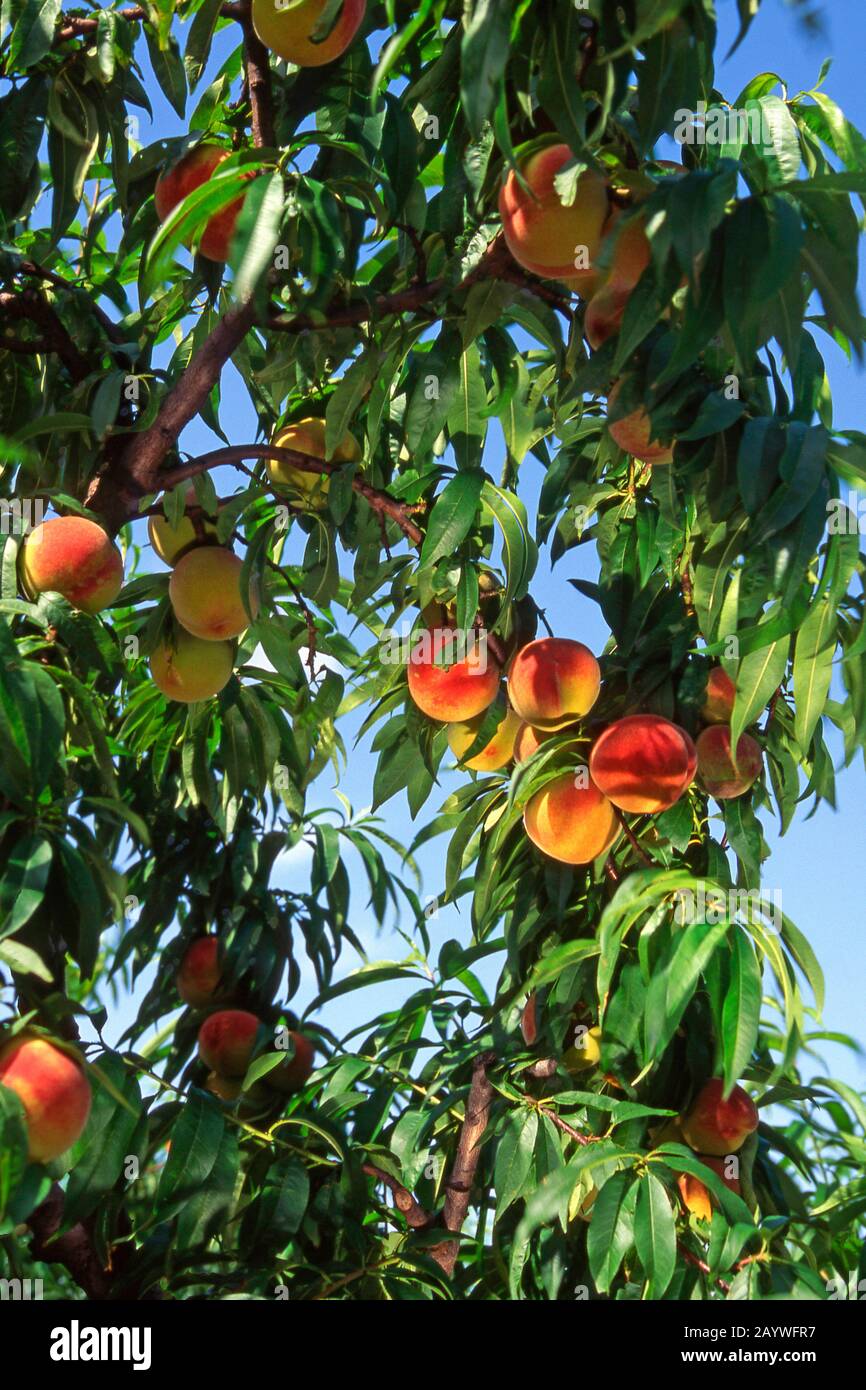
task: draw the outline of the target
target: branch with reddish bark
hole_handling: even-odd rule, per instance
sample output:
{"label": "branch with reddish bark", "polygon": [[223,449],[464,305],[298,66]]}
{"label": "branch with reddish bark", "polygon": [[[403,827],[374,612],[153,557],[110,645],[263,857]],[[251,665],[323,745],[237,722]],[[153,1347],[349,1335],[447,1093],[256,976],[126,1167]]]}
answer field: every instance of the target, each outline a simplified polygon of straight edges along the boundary
{"label": "branch with reddish bark", "polygon": [[367,1163],[362,1166],[364,1172],[386,1186],[392,1195],[396,1209],[402,1213],[410,1229],[424,1229],[431,1225],[434,1219],[403,1184],[383,1170],[372,1164]]}
{"label": "branch with reddish bark", "polygon": [[250,0],[242,0],[240,20],[244,33],[244,61],[247,87],[251,108],[251,126],[253,145],[258,148],[275,146],[274,113],[269,53],[255,32],[252,25]]}
{"label": "branch with reddish bark", "polygon": [[[83,37],[96,32],[98,25],[98,17],[64,17],[65,22],[55,35],[54,46],[78,37]],[[136,5],[109,11],[125,22],[134,23],[148,20],[148,12],[144,7]],[[241,19],[242,4],[226,2],[220,6],[220,14],[224,17]]]}
{"label": "branch with reddish bark", "polygon": [[[340,464],[329,462],[298,451],[263,443],[224,447],[202,456],[190,463],[160,474],[154,479],[155,485],[166,490],[220,465],[235,465],[248,458],[270,458],[307,472],[328,475],[340,469]],[[385,492],[356,477],[352,484],[354,491],[364,498],[375,511],[393,520],[414,544],[420,544],[424,534],[411,519],[409,504],[402,503]]]}
{"label": "branch with reddish bark", "polygon": [[[472,1190],[481,1153],[481,1144],[487,1127],[494,1091],[486,1073],[494,1060],[494,1054],[487,1051],[474,1059],[472,1079],[454,1162],[446,1187],[443,1221],[446,1230],[459,1237],[469,1210]],[[447,1240],[431,1249],[430,1254],[448,1276],[453,1275],[459,1249],[459,1239]]]}

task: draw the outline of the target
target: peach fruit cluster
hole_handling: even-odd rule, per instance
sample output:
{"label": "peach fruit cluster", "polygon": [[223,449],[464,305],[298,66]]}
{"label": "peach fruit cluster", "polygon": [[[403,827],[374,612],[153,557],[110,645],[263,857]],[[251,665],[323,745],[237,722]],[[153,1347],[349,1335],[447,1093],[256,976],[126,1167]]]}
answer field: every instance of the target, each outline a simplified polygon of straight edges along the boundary
{"label": "peach fruit cluster", "polygon": [[[230,550],[217,544],[214,520],[200,520],[193,488],[187,493],[187,509],[175,526],[164,516],[150,516],[148,524],[150,540],[156,555],[172,568],[168,593],[175,621],[171,633],[163,637],[150,658],[151,671],[155,684],[169,698],[186,704],[216,695],[231,678],[235,656],[234,640],[247,628],[250,620],[242,591],[242,560]],[[260,602],[255,587],[247,592],[248,609],[254,618]]]}
{"label": "peach fruit cluster", "polygon": [[[720,799],[743,794],[760,774],[763,759],[759,745],[747,735],[739,741],[736,768],[730,755],[730,727],[716,722],[703,731],[696,744],[682,727],[659,715],[638,712],[613,721],[593,740],[587,768],[563,772],[530,797],[524,812],[524,826],[529,839],[550,858],[572,865],[588,864],[612,847],[621,830],[620,812],[655,815],[675,805],[699,775],[705,790]],[[427,628],[409,656],[408,687],[413,702],[428,717],[446,723],[449,747],[468,769],[491,773],[525,761],[556,733],[571,729],[578,738],[580,721],[592,710],[600,692],[601,674],[597,660],[585,645],[572,639],[548,637],[536,639],[519,648],[510,661],[500,718],[486,744],[466,758],[478,738],[491,705],[500,698],[503,672],[481,638],[459,659],[439,665],[436,659],[457,649],[457,634],[448,628]],[[723,672],[712,672],[704,717],[729,717],[734,689]]]}
{"label": "peach fruit cluster", "polygon": [[[202,936],[192,942],[184,954],[176,979],[178,993],[185,1003],[196,1010],[215,1009],[204,1019],[198,1034],[199,1059],[210,1069],[206,1087],[224,1100],[233,1101],[240,1097],[243,1078],[253,1058],[262,1025],[261,1020],[248,1010],[220,1006],[231,1002],[223,984],[219,942],[217,936]],[[263,1083],[272,1090],[288,1095],[302,1088],[311,1074],[314,1066],[314,1045],[308,1037],[296,1031],[290,1034],[294,1051],[292,1057],[286,1059],[263,1077]]]}
{"label": "peach fruit cluster", "polygon": [[[565,283],[587,301],[583,330],[594,351],[620,330],[628,301],[650,262],[651,250],[640,208],[622,208],[612,201],[610,181],[602,172],[587,168],[578,176],[573,202],[564,204],[555,181],[575,156],[565,143],[550,143],[532,153],[517,170],[509,170],[499,194],[499,208],[505,240],[516,263],[535,275]],[[653,438],[649,414],[641,407],[609,422],[610,435],[622,450],[647,464],[667,464],[673,459],[672,447]],[[614,415],[621,382],[614,383],[607,406]],[[668,168],[682,172],[682,166],[666,163]]]}
{"label": "peach fruit cluster", "polygon": [[[704,1084],[686,1114],[672,1125],[665,1137],[684,1142],[693,1149],[702,1162],[716,1173],[730,1190],[740,1196],[740,1183],[738,1177],[728,1176],[726,1160],[740,1150],[748,1136],[758,1128],[758,1112],[748,1093],[737,1084],[726,1097],[721,1078],[712,1078]],[[698,1219],[710,1221],[714,1200],[705,1184],[692,1174],[682,1173],[678,1180],[678,1188],[685,1208]]]}

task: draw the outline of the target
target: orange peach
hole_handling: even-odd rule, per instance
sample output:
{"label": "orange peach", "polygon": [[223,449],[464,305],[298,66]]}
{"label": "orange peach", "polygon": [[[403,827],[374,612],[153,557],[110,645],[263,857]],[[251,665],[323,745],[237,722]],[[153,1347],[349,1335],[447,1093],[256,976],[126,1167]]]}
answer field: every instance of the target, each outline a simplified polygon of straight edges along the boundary
{"label": "orange peach", "polygon": [[[325,420],[313,417],[294,422],[278,432],[273,439],[273,446],[297,451],[328,462],[350,462],[360,460],[362,453],[357,440],[347,431],[335,452],[326,461],[325,448]],[[325,507],[330,481],[328,474],[311,472],[278,460],[268,459],[265,464],[272,483],[287,488],[312,509],[319,510]]]}
{"label": "orange peach", "polygon": [[522,183],[513,169],[508,173],[499,196],[499,207],[505,239],[512,256],[523,268],[542,277],[563,280],[577,287],[592,279],[609,209],[606,178],[592,170],[586,170],[578,177],[576,197],[571,207],[562,202],[554,182],[556,174],[575,157],[568,145],[557,143],[536,151],[521,167]]}
{"label": "orange peach", "polygon": [[[229,150],[214,144],[203,143],[196,146],[165,171],[157,180],[154,197],[159,222],[164,222],[175,208],[193,191],[210,180],[215,170],[230,154]],[[209,220],[200,236],[198,249],[204,257],[216,261],[226,261],[237,220],[244,201],[242,194]]]}
{"label": "orange peach", "polygon": [[191,703],[210,698],[223,689],[231,677],[235,658],[234,643],[204,640],[179,627],[170,637],[164,638],[151,655],[150,662],[151,674],[155,685],[167,698],[182,703]]}
{"label": "orange peach", "polygon": [[518,731],[514,747],[514,761],[518,765],[528,760],[542,745],[544,741],[553,736],[553,731],[549,732],[537,729],[528,724],[523,723]]}
{"label": "orange peach", "polygon": [[325,9],[326,0],[301,0],[291,5],[278,3],[274,0],[253,0],[251,13],[253,26],[259,38],[274,54],[299,67],[321,66],[339,58],[351,44],[365,17],[366,0],[346,0],[334,25],[322,41],[314,42],[313,37]]}
{"label": "orange peach", "polygon": [[204,1008],[214,1000],[218,990],[222,974],[219,956],[219,944],[216,936],[205,936],[199,938],[191,944],[184,955],[176,979],[178,993],[184,1002],[193,1008]]}
{"label": "orange peach", "polygon": [[512,709],[505,708],[499,723],[490,739],[479,752],[464,762],[464,756],[476,740],[487,713],[484,711],[470,720],[451,723],[447,729],[447,739],[451,750],[464,767],[477,771],[490,772],[501,770],[512,760],[516,737],[522,722]]}
{"label": "orange peach", "polygon": [[609,271],[598,283],[586,308],[584,329],[591,347],[596,351],[610,337],[619,332],[629,298],[650,261],[651,251],[641,218],[630,218],[614,241]]}
{"label": "orange peach", "polygon": [[243,1010],[227,1009],[212,1014],[203,1022],[198,1035],[198,1050],[201,1061],[220,1077],[243,1077],[251,1061],[260,1024],[259,1019],[255,1015]]}
{"label": "orange peach", "polygon": [[84,517],[68,515],[43,522],[25,537],[19,557],[19,573],[25,593],[32,599],[45,592],[59,592],[74,608],[93,614],[103,611],[117,596],[123,584],[123,562],[119,552],[100,525]]}
{"label": "orange peach", "polygon": [[[471,635],[464,641],[458,630],[435,628],[422,631],[410,654],[408,665],[408,684],[410,696],[418,708],[429,717],[446,722],[469,720],[486,710],[499,693],[501,670],[488,650],[484,634]],[[436,664],[437,656],[444,664]]]}
{"label": "orange peach", "polygon": [[[216,539],[217,533],[216,523],[198,512],[194,520],[184,512],[176,526],[172,525],[163,513],[152,515],[148,520],[148,534],[153,550],[164,563],[171,567],[190,549]],[[186,508],[198,506],[195,490],[191,486],[186,493]]]}
{"label": "orange peach", "polygon": [[512,661],[508,675],[508,693],[512,706],[526,723],[543,732],[553,732],[568,726],[589,712],[597,699],[600,687],[600,669],[595,657],[583,643],[569,639],[546,637],[531,642],[519,650]]}
{"label": "orange peach", "polygon": [[591,779],[569,772],[551,781],[530,799],[524,811],[524,827],[531,841],[548,856],[560,862],[575,865],[587,864],[609,849],[617,837],[620,827],[614,808]]}
{"label": "orange peach", "polygon": [[264,1084],[284,1094],[292,1094],[303,1088],[314,1068],[314,1045],[308,1037],[296,1031],[290,1033],[294,1049],[294,1055],[261,1077]]}
{"label": "orange peach", "polygon": [[643,462],[655,464],[667,464],[673,460],[673,447],[653,439],[650,415],[641,407],[616,419],[611,419],[621,388],[621,382],[617,382],[611,391],[608,400],[608,426],[611,437],[622,450]]}
{"label": "orange peach", "polygon": [[[169,595],[175,616],[182,627],[195,636],[207,641],[222,641],[237,636],[249,626],[250,620],[242,598],[240,583],[242,570],[242,560],[229,550],[208,544],[189,551],[179,560],[172,573],[169,584]],[[252,588],[249,593],[249,605],[253,618],[258,613],[258,594]]]}
{"label": "orange peach", "polygon": [[713,724],[729,724],[732,715],[736,689],[735,684],[721,667],[715,667],[709,672],[706,699],[700,715],[705,722]]}
{"label": "orange peach", "polygon": [[43,1037],[22,1032],[0,1048],[0,1083],[15,1093],[23,1106],[28,1137],[29,1158],[34,1162],[45,1163],[57,1158],[75,1143],[84,1130],[91,1109],[91,1090],[80,1059]]}
{"label": "orange peach", "polygon": [[681,1122],[682,1132],[687,1144],[702,1155],[722,1156],[737,1152],[750,1134],[757,1129],[759,1121],[758,1111],[751,1098],[742,1087],[736,1084],[725,1098],[722,1078],[713,1078],[704,1084]]}
{"label": "orange peach", "polygon": [[761,746],[748,734],[740,735],[735,758],[732,753],[730,725],[714,724],[702,731],[697,740],[698,774],[703,788],[718,800],[734,799],[748,791],[760,775],[763,767]]}
{"label": "orange peach", "polygon": [[674,805],[694,779],[696,767],[696,747],[687,733],[671,721],[652,714],[639,714],[624,717],[609,726],[593,744],[589,765],[592,778],[603,793],[620,809],[632,813],[655,813]]}
{"label": "orange peach", "polygon": [[[700,1220],[710,1221],[715,1200],[706,1185],[694,1175],[684,1172],[679,1175],[677,1184],[685,1209]],[[741,1192],[739,1179],[727,1176],[725,1159],[701,1154],[701,1161],[719,1176],[727,1188],[737,1195]]]}

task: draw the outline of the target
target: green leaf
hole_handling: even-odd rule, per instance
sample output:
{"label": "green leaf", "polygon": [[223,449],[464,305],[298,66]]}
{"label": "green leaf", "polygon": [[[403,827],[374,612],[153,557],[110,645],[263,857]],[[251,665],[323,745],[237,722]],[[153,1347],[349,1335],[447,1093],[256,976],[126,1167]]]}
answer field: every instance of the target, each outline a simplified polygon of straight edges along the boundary
{"label": "green leaf", "polygon": [[510,5],[503,0],[474,0],[468,15],[464,17],[461,50],[461,79],[460,92],[463,109],[471,134],[476,138],[480,136],[485,123],[494,107],[508,60],[511,18]]}
{"label": "green leaf", "polygon": [[171,1133],[171,1148],[160,1178],[156,1196],[156,1208],[160,1219],[167,1219],[193,1200],[208,1183],[220,1150],[226,1127],[224,1113],[215,1099],[193,1089],[190,1094]]}
{"label": "green leaf", "polygon": [[454,476],[437,499],[431,511],[420,559],[421,568],[431,566],[443,556],[454,555],[474,525],[484,483],[481,472],[459,472]]}
{"label": "green leaf", "polygon": [[526,1108],[511,1115],[498,1142],[494,1172],[494,1187],[497,1197],[496,1220],[500,1219],[503,1214],[523,1193],[533,1167],[533,1160],[538,1128],[538,1111]]}
{"label": "green leaf", "polygon": [[196,87],[208,62],[214,31],[219,20],[222,0],[204,0],[195,13],[188,36],[183,61],[190,92]]}
{"label": "green leaf", "polygon": [[625,1256],[634,1243],[635,1233],[634,1225],[638,1186],[631,1171],[617,1172],[608,1179],[600,1189],[593,1206],[587,1241],[587,1251],[590,1269],[599,1292],[607,1294]]}
{"label": "green leaf", "polygon": [[722,1048],[725,1089],[729,1089],[739,1080],[750,1061],[758,1039],[762,996],[761,972],[753,945],[745,931],[735,926],[730,939],[731,952],[726,992],[722,1012]]}
{"label": "green leaf", "polygon": [[673,1277],[676,1265],[676,1229],[674,1213],[665,1187],[651,1171],[646,1171],[640,1180],[636,1202],[634,1230],[635,1246],[650,1285],[649,1296],[657,1300],[663,1296]]}
{"label": "green leaf", "polygon": [[0,938],[12,935],[28,922],[43,900],[49,872],[53,856],[51,844],[40,835],[33,834],[26,837],[15,844],[6,863],[0,885],[0,911],[3,915],[0,925]]}
{"label": "green leaf", "polygon": [[277,172],[254,180],[245,194],[243,204],[237,219],[229,251],[229,263],[234,272],[233,292],[238,302],[244,303],[252,294],[266,270],[272,266],[274,251],[279,238],[284,208],[284,189],[282,175]]}
{"label": "green leaf", "polygon": [[13,0],[8,5],[4,4],[4,20],[11,19],[12,29],[6,61],[7,72],[17,68],[25,69],[36,64],[50,51],[53,42],[56,20],[61,12],[62,0]]}
{"label": "green leaf", "polygon": [[155,76],[166,98],[179,117],[183,118],[185,113],[187,90],[186,75],[176,38],[171,34],[165,46],[161,46],[155,33],[150,25],[144,25],[144,31],[149,55]]}

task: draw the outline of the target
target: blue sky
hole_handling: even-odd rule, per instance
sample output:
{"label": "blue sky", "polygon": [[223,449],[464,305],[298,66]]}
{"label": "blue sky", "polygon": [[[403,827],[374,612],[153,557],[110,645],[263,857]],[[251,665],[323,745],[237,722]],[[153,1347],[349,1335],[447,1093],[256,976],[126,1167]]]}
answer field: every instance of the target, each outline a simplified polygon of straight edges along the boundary
{"label": "blue sky", "polygon": [[[862,763],[841,773],[838,790],[839,810],[822,807],[810,820],[799,819],[781,840],[768,813],[761,814],[773,856],[766,867],[765,888],[781,891],[783,908],[809,937],[826,971],[828,988],[824,1020],[828,1029],[866,1039],[862,1012],[866,986],[866,958],[861,939],[866,926],[863,904],[863,809],[866,781]],[[834,60],[825,88],[860,129],[866,128],[866,100],[862,72],[866,33],[866,9],[861,0],[837,0],[827,7],[825,34],[811,39],[783,0],[766,0],[746,42],[728,61],[718,58],[717,85],[731,101],[751,77],[762,71],[776,72],[792,92],[813,87],[825,56]],[[547,553],[543,552],[532,591],[557,633],[578,638],[600,651],[608,635],[596,606],[576,594],[567,579],[594,576],[594,558],[586,547],[569,555],[551,573]],[[865,429],[862,374],[824,339],[839,427]],[[344,1034],[409,991],[385,985],[359,992],[331,1004],[320,1017],[337,1034]],[[351,924],[366,945],[371,959],[402,958],[407,950],[402,940],[389,930],[377,936],[371,912],[367,911],[365,878],[353,870]],[[221,416],[232,443],[254,440],[257,421],[237,376],[230,369],[224,374]],[[344,735],[351,750],[340,788],[357,809],[369,805],[375,762],[366,745],[353,750],[348,736],[358,721],[350,719]],[[402,796],[387,803],[380,812],[386,829],[406,844],[460,779],[446,775],[413,828]],[[184,124],[167,105],[148,69],[147,89],[155,107],[152,127],[142,113],[141,143],[184,133]],[[866,1064],[841,1047],[821,1045],[832,1074],[861,1087],[866,1081]],[[468,914],[449,909],[430,920],[434,951],[449,937],[468,938]],[[420,854],[425,896],[437,894],[447,840],[436,839]],[[278,868],[278,884],[302,890],[307,886],[309,857],[302,848],[287,855]],[[728,50],[737,28],[735,0],[719,0],[720,56]],[[543,473],[540,464],[528,459],[521,476],[521,492],[532,515]],[[182,446],[194,455],[220,444],[202,424],[193,424],[182,437]],[[233,26],[218,38],[197,98],[237,40]],[[490,434],[485,464],[496,477],[504,449],[496,424]],[[313,804],[336,804],[327,772],[312,791]],[[306,1005],[316,992],[310,977],[292,1004],[297,1010]],[[491,988],[498,969],[492,964],[479,973]],[[234,484],[231,476],[216,479],[219,491],[230,492]],[[346,972],[357,964],[350,952],[343,963]]]}

